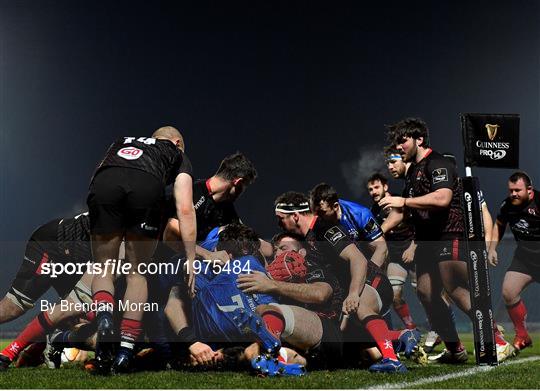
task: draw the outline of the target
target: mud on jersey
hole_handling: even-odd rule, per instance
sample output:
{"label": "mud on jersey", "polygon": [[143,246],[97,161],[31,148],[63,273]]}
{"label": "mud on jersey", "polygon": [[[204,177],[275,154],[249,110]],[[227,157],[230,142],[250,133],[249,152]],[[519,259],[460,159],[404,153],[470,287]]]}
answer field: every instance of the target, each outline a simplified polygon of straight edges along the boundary
{"label": "mud on jersey", "polygon": [[436,210],[416,209],[411,208],[412,222],[414,226],[417,240],[436,240],[444,234],[450,233],[461,234],[464,232],[463,212],[461,205],[461,201],[462,187],[458,177],[456,167],[452,161],[435,151],[430,151],[420,162],[412,164],[408,170],[406,180],[405,197],[419,197],[443,188],[451,189],[453,192],[452,198],[448,208]]}
{"label": "mud on jersey", "polygon": [[155,176],[164,186],[173,183],[177,175],[182,172],[192,175],[192,169],[190,161],[185,154],[174,145],[171,141],[159,139],[143,137],[122,137],[114,142],[109,148],[104,158],[98,166],[95,172],[94,176],[102,169],[108,167],[122,167],[139,169]]}
{"label": "mud on jersey", "polygon": [[540,253],[540,192],[534,190],[533,197],[527,204],[520,206],[513,206],[509,197],[503,201],[497,219],[504,225],[508,224],[518,244],[518,248],[529,251]]}

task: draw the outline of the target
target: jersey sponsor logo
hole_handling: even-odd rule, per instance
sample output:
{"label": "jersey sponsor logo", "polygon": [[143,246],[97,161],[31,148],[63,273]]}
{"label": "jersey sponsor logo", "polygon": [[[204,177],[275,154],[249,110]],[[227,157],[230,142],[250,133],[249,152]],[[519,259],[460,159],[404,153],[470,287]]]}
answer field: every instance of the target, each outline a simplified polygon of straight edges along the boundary
{"label": "jersey sponsor logo", "polygon": [[195,210],[199,210],[197,209],[204,203],[206,199],[205,196],[201,196],[201,198],[195,203],[194,208]]}
{"label": "jersey sponsor logo", "polygon": [[140,149],[135,147],[127,147],[120,149],[117,153],[118,156],[127,160],[135,160],[139,158],[143,155],[143,150]]}
{"label": "jersey sponsor logo", "polygon": [[528,211],[529,214],[534,215],[536,216],[538,213],[536,208],[529,208]]}
{"label": "jersey sponsor logo", "polygon": [[316,269],[307,275],[306,280],[306,282],[318,281],[326,279],[325,278],[324,273],[322,269]]}
{"label": "jersey sponsor logo", "polygon": [[379,226],[377,222],[373,218],[369,217],[368,221],[364,228],[365,230],[368,234],[372,234],[378,232],[379,230]]}
{"label": "jersey sponsor logo", "polygon": [[448,172],[446,168],[438,168],[432,171],[432,183],[435,184],[442,182],[448,181]]}
{"label": "jersey sponsor logo", "polygon": [[345,233],[338,227],[333,227],[329,229],[328,229],[324,235],[324,236],[331,244],[335,246],[338,242],[346,237]]}

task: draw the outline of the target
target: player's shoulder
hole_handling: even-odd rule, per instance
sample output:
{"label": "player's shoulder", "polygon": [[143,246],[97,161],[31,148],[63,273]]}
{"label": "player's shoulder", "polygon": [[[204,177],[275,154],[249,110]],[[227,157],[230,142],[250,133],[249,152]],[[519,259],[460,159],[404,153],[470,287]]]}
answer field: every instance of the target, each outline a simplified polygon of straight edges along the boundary
{"label": "player's shoulder", "polygon": [[364,215],[368,215],[368,216],[372,215],[371,209],[363,205],[350,201],[342,199],[339,199],[339,203],[341,207],[355,214]]}

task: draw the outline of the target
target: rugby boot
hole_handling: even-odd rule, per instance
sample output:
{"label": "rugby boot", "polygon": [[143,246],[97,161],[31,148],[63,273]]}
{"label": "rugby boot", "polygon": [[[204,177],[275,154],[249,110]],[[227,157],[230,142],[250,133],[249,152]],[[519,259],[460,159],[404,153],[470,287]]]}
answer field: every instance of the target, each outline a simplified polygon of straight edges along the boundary
{"label": "rugby boot", "polygon": [[133,372],[133,366],[134,354],[132,350],[124,348],[120,348],[116,356],[112,365],[112,373],[115,374],[128,373]]}
{"label": "rugby boot", "polygon": [[513,345],[505,341],[504,343],[497,343],[496,346],[497,359],[500,364],[509,358],[512,357],[516,355],[516,350]]}
{"label": "rugby boot", "polygon": [[398,341],[399,341],[398,345],[397,352],[403,352],[406,358],[410,358],[414,351],[418,346],[420,342],[421,337],[421,333],[416,329],[412,330],[404,330],[401,334]]}
{"label": "rugby boot", "polygon": [[279,339],[267,329],[263,319],[255,313],[251,311],[247,311],[240,307],[239,309],[235,310],[233,319],[236,325],[241,331],[242,333],[247,334],[251,332],[257,339],[261,346],[263,352],[277,356],[278,352],[281,347],[281,343]]}
{"label": "rugby boot", "polygon": [[452,352],[447,349],[445,349],[439,354],[428,357],[428,361],[431,363],[459,364],[467,363],[468,359],[467,351],[464,349],[460,350],[462,351]]}
{"label": "rugby boot", "polygon": [[404,373],[408,371],[405,365],[398,360],[394,360],[389,358],[385,358],[380,361],[370,366],[369,369],[370,372],[383,373]]}
{"label": "rugby boot", "polygon": [[513,341],[513,345],[516,350],[520,351],[528,347],[532,347],[533,343],[531,337],[528,335],[524,336],[520,336],[516,335]]}
{"label": "rugby boot", "polygon": [[112,319],[112,314],[108,313],[100,313],[98,316],[98,321],[95,360],[95,371],[91,373],[104,375],[109,374],[114,356],[114,340],[115,334]]}
{"label": "rugby boot", "polygon": [[277,358],[267,354],[263,354],[256,357],[251,360],[251,365],[257,375],[262,376],[301,376],[305,375],[306,371],[305,366],[298,364],[288,364],[281,361]]}
{"label": "rugby boot", "polygon": [[64,348],[64,344],[55,341],[59,339],[58,336],[65,332],[57,331],[52,334],[47,336],[47,344],[46,348],[44,352],[45,359],[45,363],[47,367],[52,369],[56,369],[60,368],[61,364],[61,356]]}

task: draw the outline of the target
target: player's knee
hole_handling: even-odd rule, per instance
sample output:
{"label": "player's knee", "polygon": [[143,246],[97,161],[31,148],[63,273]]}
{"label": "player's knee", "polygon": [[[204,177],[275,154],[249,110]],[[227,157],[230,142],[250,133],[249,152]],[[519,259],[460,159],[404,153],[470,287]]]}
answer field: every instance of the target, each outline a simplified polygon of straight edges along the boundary
{"label": "player's knee", "polygon": [[14,319],[24,314],[27,310],[14,303],[10,298],[4,297],[0,302],[0,323],[6,322]]}
{"label": "player's knee", "polygon": [[506,285],[503,285],[502,294],[503,299],[506,305],[509,305],[514,303],[519,295],[515,290],[510,287]]}

